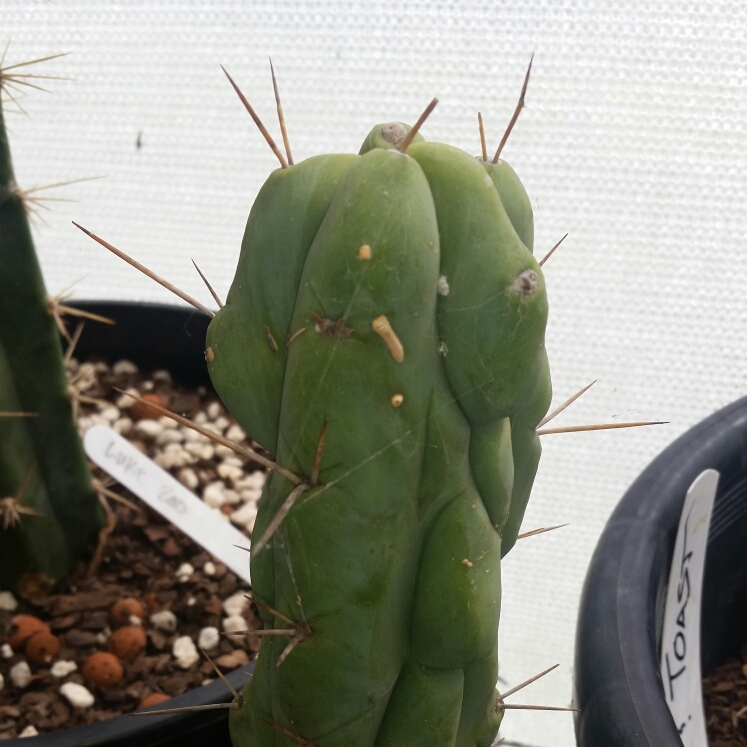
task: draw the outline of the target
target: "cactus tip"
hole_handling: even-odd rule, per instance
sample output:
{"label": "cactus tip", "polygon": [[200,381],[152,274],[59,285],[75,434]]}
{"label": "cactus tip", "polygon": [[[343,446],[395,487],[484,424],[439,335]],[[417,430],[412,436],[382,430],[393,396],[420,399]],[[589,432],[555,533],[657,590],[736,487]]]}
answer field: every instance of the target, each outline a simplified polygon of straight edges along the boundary
{"label": "cactus tip", "polygon": [[482,116],[480,112],[478,112],[478,122],[481,145],[482,161],[487,163],[488,159],[487,149],[484,129]]}
{"label": "cactus tip", "polygon": [[398,150],[402,153],[406,153],[407,149],[417,133],[433,110],[438,103],[438,99],[434,98],[429,104],[420,116],[415,124],[400,145]]}
{"label": "cactus tip", "polygon": [[544,264],[552,255],[560,245],[567,237],[569,233],[566,233],[550,250],[539,262],[541,268]]}
{"label": "cactus tip", "polygon": [[493,164],[497,164],[501,153],[516,123],[521,112],[525,105],[525,97],[533,63],[534,53],[532,53],[517,105],[506,130],[501,140],[492,162]]}
{"label": "cactus tip", "polygon": [[194,259],[191,260],[194,266],[219,308],[222,308],[224,304],[221,301],[219,297],[209,282],[196,263]]}
{"label": "cactus tip", "polygon": [[274,69],[271,58],[269,58],[274,92],[280,128],[287,157],[288,165],[294,165],[294,161],[291,152],[282,105],[281,102]]}

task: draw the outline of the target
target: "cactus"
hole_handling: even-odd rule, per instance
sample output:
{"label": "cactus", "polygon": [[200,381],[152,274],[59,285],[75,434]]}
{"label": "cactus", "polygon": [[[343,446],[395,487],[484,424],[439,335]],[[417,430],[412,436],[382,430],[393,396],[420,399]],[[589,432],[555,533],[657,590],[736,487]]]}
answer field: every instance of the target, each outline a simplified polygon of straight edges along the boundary
{"label": "cactus", "polygon": [[260,504],[251,553],[253,592],[266,629],[253,679],[231,715],[231,734],[235,747],[344,746],[490,747],[504,711],[496,704],[497,636],[500,608],[500,560],[515,542],[540,455],[536,426],[549,407],[551,392],[544,338],[547,304],[542,271],[532,255],[533,229],[531,205],[515,173],[505,162],[487,163],[448,145],[427,142],[406,124],[390,123],[373,128],[358,155],[322,155],[275,171],[260,191],[249,216],[236,274],[225,305],[209,325],[206,358],[215,389],[244,428],[286,469],[269,477]]}
{"label": "cactus", "polygon": [[[3,110],[0,104],[0,413],[5,414],[0,419],[0,496],[5,520],[0,522],[0,588],[13,588],[25,571],[38,571],[55,580],[65,574],[73,560],[87,554],[101,526],[102,516],[72,414],[59,334],[48,308],[46,292],[31,235],[27,213],[28,198],[15,182]],[[0,70],[0,89],[7,90],[9,85],[23,83],[23,75]]]}

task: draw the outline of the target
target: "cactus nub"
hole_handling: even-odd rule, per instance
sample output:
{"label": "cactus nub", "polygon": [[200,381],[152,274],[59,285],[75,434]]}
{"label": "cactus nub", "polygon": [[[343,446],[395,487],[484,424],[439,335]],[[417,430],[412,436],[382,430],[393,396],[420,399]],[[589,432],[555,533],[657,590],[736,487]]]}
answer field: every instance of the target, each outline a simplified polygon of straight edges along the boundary
{"label": "cactus nub", "polygon": [[550,381],[544,342],[547,307],[542,271],[532,255],[533,229],[531,205],[517,177],[506,163],[482,163],[456,148],[426,141],[405,124],[391,123],[374,127],[357,155],[318,156],[274,172],[261,190],[249,216],[236,275],[225,304],[208,329],[209,370],[216,389],[243,427],[303,483],[271,474],[262,496],[251,555],[253,592],[269,635],[264,636],[253,680],[246,688],[241,708],[231,711],[231,734],[236,747],[342,746],[489,747],[505,710],[497,707],[497,634],[500,606],[500,559],[515,542],[540,455],[536,427],[550,405]]}

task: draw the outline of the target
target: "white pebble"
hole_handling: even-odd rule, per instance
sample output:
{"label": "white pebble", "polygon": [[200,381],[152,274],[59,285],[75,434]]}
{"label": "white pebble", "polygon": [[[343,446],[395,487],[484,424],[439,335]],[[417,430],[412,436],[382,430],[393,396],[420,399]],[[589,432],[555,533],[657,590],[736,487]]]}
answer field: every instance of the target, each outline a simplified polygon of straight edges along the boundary
{"label": "white pebble", "polygon": [[184,669],[187,669],[197,662],[200,658],[194,643],[189,636],[182,636],[175,639],[172,649],[172,653],[176,660],[177,665]]}
{"label": "white pebble", "polygon": [[196,602],[197,601],[195,597],[192,596],[188,598],[187,602],[187,606],[195,606]]}
{"label": "white pebble", "polygon": [[100,374],[104,374],[109,371],[109,367],[107,363],[103,361],[99,361],[94,364],[95,371]]}
{"label": "white pebble", "polygon": [[[239,615],[234,615],[223,619],[223,627],[225,632],[230,633],[235,633],[248,630],[247,623],[243,616]],[[242,635],[231,635],[227,636],[235,643],[242,643],[246,641],[246,636]]]}
{"label": "white pebble", "polygon": [[241,501],[240,495],[237,491],[226,489],[224,492],[224,503],[231,505],[238,505]]}
{"label": "white pebble", "polygon": [[208,437],[199,432],[181,425],[181,431],[184,436],[184,440],[190,443],[202,443],[200,444],[208,443],[209,441]]}
{"label": "white pebble", "polygon": [[200,425],[205,425],[208,421],[208,416],[204,411],[200,411],[195,415],[194,420],[195,424]]}
{"label": "white pebble", "polygon": [[232,424],[228,429],[226,433],[226,437],[230,440],[239,443],[243,442],[246,438],[246,432],[237,424]]}
{"label": "white pebble", "polygon": [[0,672],[0,690],[1,692],[4,688],[4,678],[2,674]]}
{"label": "white pebble", "polygon": [[137,626],[142,626],[142,620],[139,616],[135,615],[131,615],[128,620],[130,625]]}
{"label": "white pebble", "polygon": [[267,474],[261,471],[255,471],[245,476],[241,482],[240,488],[253,488],[261,491],[264,487],[267,478]]}
{"label": "white pebble", "polygon": [[149,392],[153,391],[154,387],[154,382],[149,380],[147,380],[142,382],[141,387],[142,391],[145,392]]}
{"label": "white pebble", "polygon": [[224,492],[225,490],[225,485],[222,480],[208,484],[203,491],[202,497],[204,502],[212,508],[216,508],[222,506],[225,502]]}
{"label": "white pebble", "polygon": [[129,433],[132,429],[133,423],[132,419],[128,417],[123,417],[113,423],[112,428],[115,432],[121,435],[125,435]]}
{"label": "white pebble", "polygon": [[187,582],[194,572],[194,569],[192,565],[188,563],[184,563],[176,570],[176,577],[178,582],[182,583]]}
{"label": "white pebble", "polygon": [[55,662],[50,669],[50,674],[56,678],[63,678],[77,669],[77,664],[73,661],[58,660],[60,661]]}
{"label": "white pebble", "polygon": [[18,736],[20,738],[24,738],[28,737],[37,736],[39,733],[36,728],[32,725],[27,725]]}
{"label": "white pebble", "polygon": [[158,421],[150,419],[144,419],[136,422],[135,429],[136,433],[146,438],[156,438],[163,432],[164,428]]}
{"label": "white pebble", "polygon": [[211,461],[215,452],[213,446],[208,443],[186,443],[184,447],[187,453],[205,461]]}
{"label": "white pebble", "polygon": [[172,383],[172,378],[170,372],[164,369],[153,372],[152,377],[153,381],[159,381],[168,384]]}
{"label": "white pebble", "polygon": [[198,638],[198,646],[204,650],[208,651],[217,647],[220,641],[220,638],[218,629],[214,627],[205,627],[200,632]]}
{"label": "white pebble", "polygon": [[156,454],[153,461],[164,469],[178,468],[195,462],[194,457],[182,448],[180,444],[172,444],[167,445],[162,453]]}
{"label": "white pebble", "polygon": [[98,645],[104,645],[107,641],[111,633],[111,631],[107,628],[97,633],[96,638]]}
{"label": "white pebble", "polygon": [[184,436],[182,432],[175,428],[167,428],[157,437],[157,444],[167,444],[180,443],[184,440]]}
{"label": "white pebble", "polygon": [[[173,612],[166,610],[154,613],[150,617],[150,622],[158,629],[165,632],[174,632],[177,627],[177,619]],[[187,579],[193,570],[191,566],[189,566],[189,574],[187,574]],[[184,566],[182,566],[177,573],[178,575]]]}
{"label": "white pebble", "polygon": [[230,456],[235,453],[233,450],[228,447],[221,444],[216,444],[215,449],[215,454],[221,458],[224,458]]}
{"label": "white pebble", "polygon": [[189,468],[184,468],[179,471],[178,476],[178,480],[189,489],[194,490],[199,486],[199,480],[193,469]]}
{"label": "white pebble", "polygon": [[245,503],[237,510],[230,515],[231,522],[239,526],[243,526],[249,531],[253,531],[254,524],[256,520],[257,512],[257,506],[252,503]]}
{"label": "white pebble", "polygon": [[114,375],[136,374],[139,370],[137,366],[129,360],[124,359],[117,362],[113,365],[111,370]]}
{"label": "white pebble", "polygon": [[109,406],[101,410],[99,414],[101,418],[110,423],[113,423],[119,419],[121,413],[118,408]]}
{"label": "white pebble", "polygon": [[244,474],[243,469],[239,466],[238,466],[224,462],[217,466],[218,475],[224,480],[228,480],[233,483],[242,478]]}
{"label": "white pebble", "polygon": [[15,687],[22,689],[26,687],[31,681],[31,672],[28,663],[22,660],[11,667],[9,674],[11,680]]}
{"label": "white pebble", "polygon": [[88,689],[82,685],[72,682],[66,682],[59,689],[60,694],[64,696],[70,703],[73,707],[82,708],[87,708],[93,705],[95,701],[94,697]]}
{"label": "white pebble", "polygon": [[228,426],[229,426],[230,422],[225,416],[221,415],[216,419],[214,423],[215,427],[221,431],[223,434]]}
{"label": "white pebble", "polygon": [[206,409],[206,413],[209,420],[214,421],[223,413],[223,409],[220,403],[215,401],[210,403]]}
{"label": "white pebble", "polygon": [[207,561],[204,565],[202,570],[205,575],[210,576],[215,575],[216,571],[216,567],[212,561]]}
{"label": "white pebble", "polygon": [[11,647],[8,643],[4,643],[0,648],[0,655],[4,659],[8,659],[13,657],[13,651]]}
{"label": "white pebble", "polygon": [[18,603],[13,594],[9,591],[2,591],[0,594],[0,610],[11,612],[15,611],[18,607]]}
{"label": "white pebble", "polygon": [[241,615],[248,606],[249,602],[244,592],[239,592],[232,595],[222,602],[223,609],[227,617]]}
{"label": "white pebble", "polygon": [[130,408],[135,404],[135,400],[132,395],[139,397],[141,393],[136,389],[131,387],[126,390],[126,393],[119,396],[115,403],[120,410]]}
{"label": "white pebble", "polygon": [[261,491],[254,489],[249,489],[247,490],[242,490],[240,493],[240,497],[243,502],[250,503],[255,505],[259,503],[262,494]]}

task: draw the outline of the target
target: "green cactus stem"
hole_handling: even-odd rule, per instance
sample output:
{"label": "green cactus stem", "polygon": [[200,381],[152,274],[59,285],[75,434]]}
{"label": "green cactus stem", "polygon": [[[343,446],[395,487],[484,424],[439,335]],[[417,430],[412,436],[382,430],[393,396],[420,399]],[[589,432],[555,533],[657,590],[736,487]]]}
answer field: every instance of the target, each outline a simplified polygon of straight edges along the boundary
{"label": "green cactus stem", "polygon": [[486,164],[455,148],[414,137],[405,154],[398,151],[411,128],[398,122],[374,127],[358,155],[319,156],[274,172],[261,190],[249,216],[236,275],[225,304],[208,327],[206,359],[213,382],[224,402],[254,439],[276,455],[278,463],[304,478],[300,487],[276,472],[269,477],[260,503],[251,558],[254,597],[260,604],[265,627],[286,632],[264,637],[253,679],[230,720],[235,747],[289,747],[302,744],[324,747],[490,747],[502,718],[496,695],[501,558],[515,542],[541,452],[535,428],[549,407],[551,387],[544,341],[547,307],[542,271],[532,255],[533,225],[530,201],[515,174],[506,163]]}
{"label": "green cactus stem", "polygon": [[[47,297],[30,230],[24,196],[15,181],[3,110],[0,104],[0,412],[29,412],[33,417],[0,417],[0,498],[17,498],[19,504],[31,509],[5,529],[0,525],[0,588],[13,588],[25,571],[38,571],[55,580],[63,576],[74,559],[84,557],[96,540],[102,521],[102,515],[72,414],[59,334],[47,306]],[[5,88],[9,78],[0,71],[0,88]]]}

